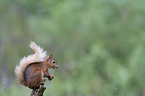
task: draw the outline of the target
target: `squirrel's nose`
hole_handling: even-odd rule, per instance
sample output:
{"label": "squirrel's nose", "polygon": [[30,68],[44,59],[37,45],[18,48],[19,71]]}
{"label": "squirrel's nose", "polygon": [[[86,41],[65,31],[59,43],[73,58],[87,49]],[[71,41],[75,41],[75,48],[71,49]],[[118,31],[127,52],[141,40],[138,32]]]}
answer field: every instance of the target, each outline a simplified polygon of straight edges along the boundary
{"label": "squirrel's nose", "polygon": [[59,66],[58,64],[56,68],[60,67]]}

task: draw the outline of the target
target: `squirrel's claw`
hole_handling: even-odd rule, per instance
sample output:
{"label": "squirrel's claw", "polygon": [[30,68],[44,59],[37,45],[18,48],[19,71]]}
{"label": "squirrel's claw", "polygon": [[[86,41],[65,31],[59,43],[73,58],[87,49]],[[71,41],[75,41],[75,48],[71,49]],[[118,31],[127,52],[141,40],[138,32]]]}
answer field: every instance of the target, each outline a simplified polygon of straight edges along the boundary
{"label": "squirrel's claw", "polygon": [[54,77],[51,73],[49,77],[48,75],[48,79],[50,80],[54,79]]}

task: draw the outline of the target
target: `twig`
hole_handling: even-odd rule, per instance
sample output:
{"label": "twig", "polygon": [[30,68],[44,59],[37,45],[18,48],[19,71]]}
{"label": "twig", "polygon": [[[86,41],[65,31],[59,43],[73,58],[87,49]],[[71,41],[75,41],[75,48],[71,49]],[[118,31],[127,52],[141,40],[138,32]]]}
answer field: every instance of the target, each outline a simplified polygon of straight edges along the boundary
{"label": "twig", "polygon": [[37,89],[33,89],[30,96],[43,96],[43,94],[46,88],[44,84],[44,83],[38,86],[40,87]]}

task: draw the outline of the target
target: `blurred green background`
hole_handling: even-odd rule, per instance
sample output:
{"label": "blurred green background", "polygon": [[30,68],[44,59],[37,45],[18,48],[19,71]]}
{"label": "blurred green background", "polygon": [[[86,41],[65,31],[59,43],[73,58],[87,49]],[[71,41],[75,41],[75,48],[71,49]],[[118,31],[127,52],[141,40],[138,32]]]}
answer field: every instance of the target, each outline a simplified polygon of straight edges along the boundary
{"label": "blurred green background", "polygon": [[46,84],[47,89],[45,91],[44,96],[145,96],[145,4],[145,0],[0,0],[0,96],[30,96],[31,90],[25,87],[18,84],[14,72],[15,66],[19,64],[20,59],[33,53],[33,52],[29,46],[30,41],[34,41],[41,46],[46,50],[48,55],[52,53],[57,61],[60,69],[52,70],[49,71],[54,75],[54,79],[51,81],[47,81]]}

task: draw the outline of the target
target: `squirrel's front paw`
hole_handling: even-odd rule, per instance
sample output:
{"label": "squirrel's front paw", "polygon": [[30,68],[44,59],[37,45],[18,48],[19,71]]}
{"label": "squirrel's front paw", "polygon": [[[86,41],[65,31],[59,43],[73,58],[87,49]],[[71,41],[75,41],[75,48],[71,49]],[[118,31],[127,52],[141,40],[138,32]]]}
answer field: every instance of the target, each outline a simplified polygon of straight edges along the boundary
{"label": "squirrel's front paw", "polygon": [[49,77],[48,75],[48,79],[51,80],[55,77],[51,74],[50,75]]}

